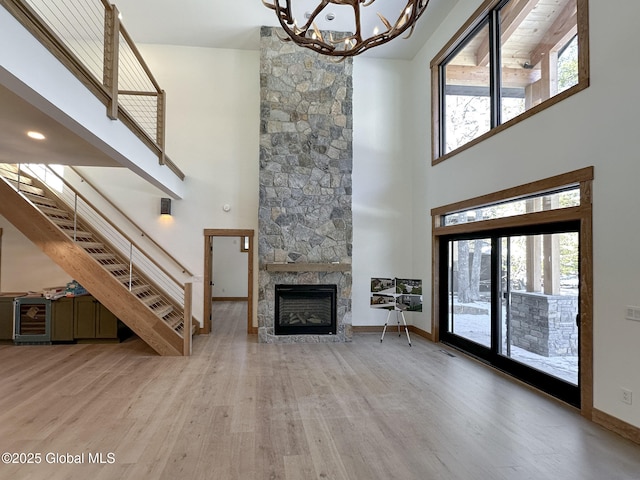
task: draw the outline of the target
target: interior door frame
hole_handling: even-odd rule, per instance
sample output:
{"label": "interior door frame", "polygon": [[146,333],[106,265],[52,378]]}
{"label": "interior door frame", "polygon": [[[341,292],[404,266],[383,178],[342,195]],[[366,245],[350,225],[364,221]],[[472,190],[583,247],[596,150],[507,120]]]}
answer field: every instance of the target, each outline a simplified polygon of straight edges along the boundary
{"label": "interior door frame", "polygon": [[212,333],[212,275],[213,259],[212,242],[215,237],[248,237],[249,241],[247,253],[248,272],[247,309],[247,334],[252,334],[257,333],[257,328],[253,326],[253,299],[254,295],[253,291],[254,281],[253,275],[254,269],[254,239],[255,231],[252,229],[204,229],[204,280],[203,278],[204,289],[203,296],[204,306],[203,310],[204,314],[203,327],[200,333],[207,334]]}
{"label": "interior door frame", "polygon": [[[580,412],[585,418],[592,419],[594,414],[593,401],[593,254],[592,185],[594,177],[594,167],[586,167],[574,171],[474,198],[432,209],[432,296],[431,329],[433,341],[440,342],[439,316],[441,311],[440,299],[441,243],[447,241],[446,236],[466,232],[479,232],[535,224],[560,222],[576,220],[580,221],[580,269],[580,304],[579,308],[580,322],[580,368],[579,380],[580,390]],[[442,220],[445,215],[510,200],[520,199],[569,186],[578,186],[580,190],[580,206],[525,214],[517,216],[478,221],[471,223],[445,226]]]}

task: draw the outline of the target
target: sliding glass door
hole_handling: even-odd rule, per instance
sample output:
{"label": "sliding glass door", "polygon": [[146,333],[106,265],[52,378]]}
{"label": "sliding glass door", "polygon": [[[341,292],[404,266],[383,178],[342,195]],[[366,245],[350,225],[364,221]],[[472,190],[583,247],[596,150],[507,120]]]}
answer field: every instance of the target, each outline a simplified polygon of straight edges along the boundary
{"label": "sliding glass door", "polygon": [[579,332],[578,328],[579,286],[579,224],[576,222],[497,231],[474,236],[451,236],[441,243],[440,337],[442,341],[465,351],[526,382],[579,407]]}

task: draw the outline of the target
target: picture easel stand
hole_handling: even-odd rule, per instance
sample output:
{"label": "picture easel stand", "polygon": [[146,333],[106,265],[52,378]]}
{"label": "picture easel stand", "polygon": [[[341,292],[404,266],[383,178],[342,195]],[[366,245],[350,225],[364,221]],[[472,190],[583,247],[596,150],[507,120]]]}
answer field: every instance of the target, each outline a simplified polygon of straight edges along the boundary
{"label": "picture easel stand", "polygon": [[398,328],[398,333],[400,337],[401,335],[400,324],[400,320],[398,314],[399,313],[402,318],[403,323],[408,342],[411,348],[411,342],[409,334],[408,329],[403,311],[393,310],[389,310],[380,341],[381,342],[383,341],[384,337],[389,321],[392,311],[396,312],[396,317]]}

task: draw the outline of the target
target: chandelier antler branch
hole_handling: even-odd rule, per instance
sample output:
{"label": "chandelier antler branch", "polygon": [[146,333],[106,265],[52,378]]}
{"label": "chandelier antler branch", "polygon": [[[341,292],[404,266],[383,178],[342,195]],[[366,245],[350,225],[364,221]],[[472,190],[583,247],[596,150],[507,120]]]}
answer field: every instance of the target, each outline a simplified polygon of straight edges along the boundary
{"label": "chandelier antler branch", "polygon": [[[286,41],[292,41],[303,47],[311,49],[321,54],[340,57],[355,56],[375,46],[384,44],[408,31],[405,38],[409,38],[415,29],[416,22],[426,9],[430,0],[408,0],[405,7],[401,10],[396,21],[392,23],[379,12],[377,14],[385,29],[380,32],[375,32],[369,37],[363,35],[361,23],[361,9],[373,5],[376,0],[320,0],[316,8],[308,15],[307,20],[302,26],[297,25],[296,20],[292,14],[292,0],[261,0],[265,6],[275,11],[280,24],[287,35]],[[355,31],[348,33],[337,39],[331,34],[327,40],[318,27],[316,20],[326,7],[331,5],[348,6],[353,7]]]}

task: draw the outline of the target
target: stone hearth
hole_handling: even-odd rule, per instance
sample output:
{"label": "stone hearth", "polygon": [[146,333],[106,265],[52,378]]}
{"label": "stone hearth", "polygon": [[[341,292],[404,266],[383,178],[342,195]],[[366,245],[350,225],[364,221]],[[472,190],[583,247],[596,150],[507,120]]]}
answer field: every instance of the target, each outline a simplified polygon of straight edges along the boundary
{"label": "stone hearth", "polygon": [[[259,271],[258,316],[260,342],[269,343],[320,342],[350,341],[351,337],[351,283],[352,216],[351,197],[352,147],[352,65],[351,58],[339,63],[288,42],[282,42],[278,36],[284,38],[284,31],[264,26],[261,30],[261,73],[260,194],[258,239]],[[337,286],[337,330],[335,335],[274,335],[275,288],[276,284],[329,284]]]}

